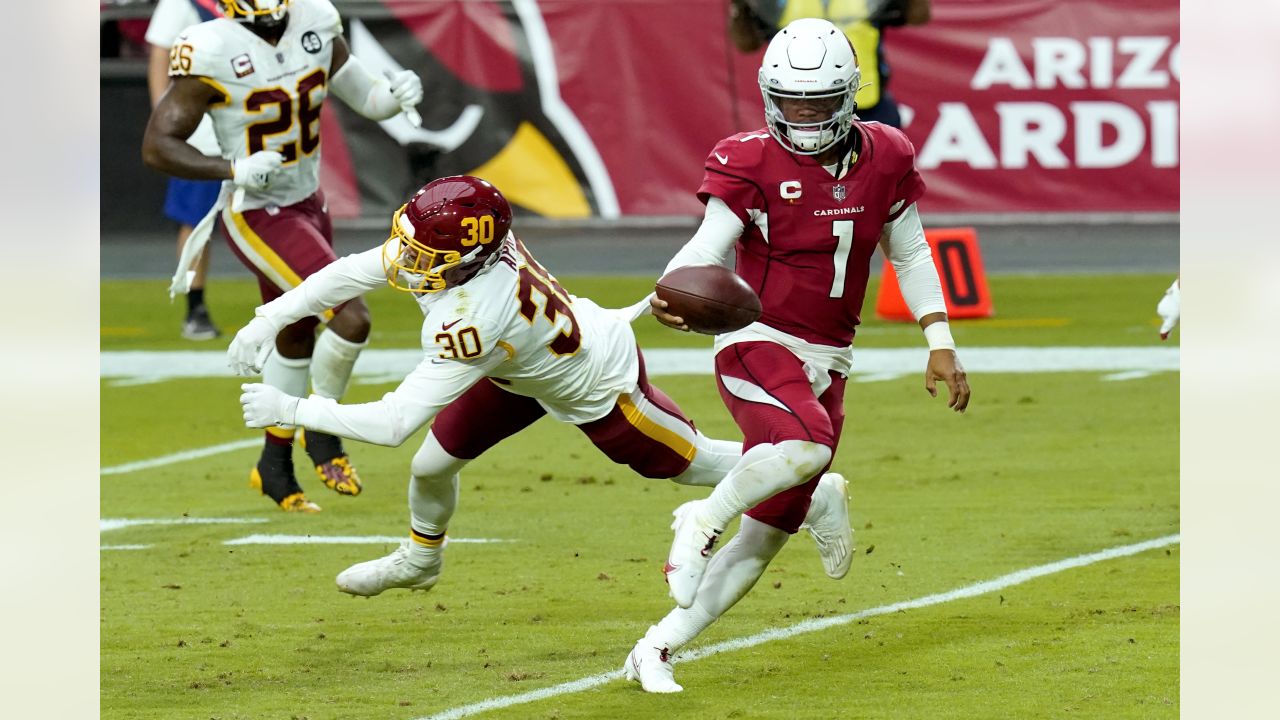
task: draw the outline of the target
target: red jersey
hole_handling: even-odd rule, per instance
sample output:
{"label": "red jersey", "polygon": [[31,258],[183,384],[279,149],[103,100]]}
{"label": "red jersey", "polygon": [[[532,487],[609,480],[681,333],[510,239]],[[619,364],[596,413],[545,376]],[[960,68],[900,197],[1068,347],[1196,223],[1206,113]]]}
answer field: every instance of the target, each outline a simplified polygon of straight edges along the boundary
{"label": "red jersey", "polygon": [[914,147],[900,130],[883,124],[855,122],[852,131],[862,135],[858,159],[840,180],[809,156],[793,155],[770,136],[766,129],[734,135],[719,142],[705,161],[705,174],[697,196],[705,203],[711,195],[722,199],[746,226],[736,245],[736,270],[757,293],[763,306],[762,323],[815,344],[844,347],[851,344],[860,316],[870,270],[870,261],[884,225],[921,197],[926,187],[914,165]]}

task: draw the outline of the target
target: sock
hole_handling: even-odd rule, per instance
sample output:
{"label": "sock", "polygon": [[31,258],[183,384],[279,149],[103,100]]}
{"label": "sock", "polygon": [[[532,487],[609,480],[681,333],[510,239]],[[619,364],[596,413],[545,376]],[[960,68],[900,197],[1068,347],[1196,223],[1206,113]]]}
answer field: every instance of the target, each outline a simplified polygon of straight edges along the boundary
{"label": "sock", "polygon": [[[276,388],[287,394],[298,397],[305,397],[306,392],[308,368],[310,364],[310,358],[284,358],[278,351],[271,353],[263,367],[263,383]],[[291,428],[267,427],[267,442],[272,444],[273,440],[285,441],[291,447],[295,431]]]}
{"label": "sock", "polygon": [[338,400],[346,391],[354,365],[362,349],[366,346],[367,342],[355,343],[342,338],[330,329],[326,328],[317,338],[311,362],[313,392],[322,397]]}
{"label": "sock", "polygon": [[738,462],[742,454],[742,443],[709,438],[698,431],[695,440],[696,453],[688,468],[678,476],[671,479],[676,483],[684,485],[709,487],[717,485]]}
{"label": "sock", "polygon": [[459,494],[459,478],[457,474],[446,477],[427,477],[411,476],[408,491],[408,501],[411,518],[411,527],[415,533],[425,536],[434,536],[443,535],[456,508]]}
{"label": "sock", "polygon": [[408,497],[411,519],[410,534],[413,541],[410,545],[410,563],[422,567],[435,563],[442,549],[447,526],[456,508],[459,491],[458,474],[445,477],[425,477],[411,476],[408,493]]}
{"label": "sock", "polygon": [[295,478],[292,460],[292,439],[285,441],[272,435],[269,431],[257,465],[258,472],[262,479],[262,493],[278,503],[290,495],[302,491]]}
{"label": "sock", "polygon": [[446,539],[444,531],[438,534],[423,534],[411,526],[410,531],[411,539],[408,562],[416,567],[425,569],[437,564]]}
{"label": "sock", "polygon": [[190,289],[186,295],[187,309],[189,315],[196,309],[204,305],[203,288],[197,289]]}

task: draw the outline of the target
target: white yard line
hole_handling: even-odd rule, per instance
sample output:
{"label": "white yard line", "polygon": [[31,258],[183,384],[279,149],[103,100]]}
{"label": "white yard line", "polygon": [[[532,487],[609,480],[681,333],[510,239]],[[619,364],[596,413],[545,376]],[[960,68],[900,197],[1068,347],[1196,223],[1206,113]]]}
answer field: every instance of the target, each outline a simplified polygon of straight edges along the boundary
{"label": "white yard line", "polygon": [[[1117,558],[1128,556],[1180,543],[1180,535],[1175,534],[1134,544],[1116,547],[1021,570],[989,580],[943,592],[888,605],[876,607],[850,614],[806,620],[797,624],[711,645],[676,657],[673,662],[689,662],[721,653],[753,647],[765,643],[850,623],[861,619],[932,606],[989,593],[1045,576]],[[623,673],[620,669],[517,695],[501,696],[447,710],[418,720],[456,720],[485,712],[583,691],[623,678]]]}
{"label": "white yard line", "polygon": [[[337,536],[264,534],[254,534],[249,536],[223,541],[223,545],[280,545],[303,544],[398,544],[408,536]],[[448,537],[445,544],[464,543],[473,543],[478,544],[511,542],[510,540],[491,538],[458,538]]]}
{"label": "white yard line", "polygon": [[99,473],[104,476],[126,473],[163,466],[247,448],[261,446],[263,442],[261,436],[251,439],[241,440],[200,448],[194,449],[143,460],[102,468]]}
{"label": "white yard line", "polygon": [[[968,373],[995,373],[1173,371],[1179,370],[1179,348],[1166,346],[1068,347],[966,347],[959,350]],[[225,353],[217,351],[110,351],[100,353],[100,376],[122,384],[156,382],[168,379],[234,377],[226,363]],[[854,355],[854,374],[889,377],[919,374],[927,359],[927,349],[922,345],[910,348],[876,348],[856,349]],[[656,348],[644,350],[647,371],[652,376],[683,374],[710,375],[714,369],[711,348]],[[365,378],[395,382],[407,375],[421,360],[422,351],[406,349],[373,349],[362,352],[354,368],[354,377],[362,382]]]}
{"label": "white yard line", "polygon": [[[984,373],[1103,372],[1102,380],[1114,381],[1140,379],[1157,372],[1178,371],[1180,366],[1178,347],[972,347],[962,349],[963,362],[969,374]],[[122,386],[184,378],[232,377],[222,351],[114,351],[101,353],[100,377],[117,381],[112,385]],[[855,352],[853,381],[874,382],[918,375],[928,356],[924,347],[895,349],[862,349]],[[364,350],[353,371],[356,383],[395,382],[407,375],[422,357],[419,350]],[[659,348],[644,351],[649,376],[691,374],[710,375],[713,370],[713,357],[710,348],[686,349]],[[103,468],[100,475],[115,475],[163,466],[261,445],[260,437],[231,442]]]}
{"label": "white yard line", "polygon": [[184,517],[180,518],[100,518],[100,533],[113,530],[129,527],[148,525],[186,525],[209,524],[255,524],[268,522],[267,518],[237,518],[197,517]]}

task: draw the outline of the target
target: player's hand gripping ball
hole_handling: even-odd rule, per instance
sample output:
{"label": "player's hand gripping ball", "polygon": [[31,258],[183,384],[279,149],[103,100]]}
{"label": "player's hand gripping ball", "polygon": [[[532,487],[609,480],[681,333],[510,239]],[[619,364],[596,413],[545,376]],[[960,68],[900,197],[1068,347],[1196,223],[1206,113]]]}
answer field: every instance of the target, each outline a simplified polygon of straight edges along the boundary
{"label": "player's hand gripping ball", "polygon": [[762,312],[761,303],[753,289],[735,272],[719,265],[691,265],[675,269],[660,278],[655,289],[657,298],[668,303],[667,313],[682,318],[691,331],[713,335],[741,329],[758,319]]}

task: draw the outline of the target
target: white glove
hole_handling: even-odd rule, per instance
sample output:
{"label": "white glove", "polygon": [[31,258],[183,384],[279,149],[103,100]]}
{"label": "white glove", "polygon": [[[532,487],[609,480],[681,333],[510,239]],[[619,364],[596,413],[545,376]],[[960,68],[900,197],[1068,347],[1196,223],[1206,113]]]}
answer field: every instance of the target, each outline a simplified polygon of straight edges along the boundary
{"label": "white glove", "polygon": [[267,319],[259,316],[254,318],[236,334],[227,350],[227,361],[229,366],[236,374],[247,377],[261,373],[263,366],[275,346],[275,341],[278,331]]}
{"label": "white glove", "polygon": [[274,426],[288,428],[293,426],[300,398],[288,395],[276,388],[260,383],[241,384],[242,393],[240,397],[245,425],[251,428],[264,428]]}
{"label": "white glove", "polygon": [[278,172],[283,162],[283,157],[281,153],[274,151],[263,150],[254,153],[245,158],[240,158],[232,161],[233,182],[237,187],[253,190],[262,190],[267,188],[273,175]]}
{"label": "white glove", "polygon": [[1163,320],[1160,330],[1160,338],[1165,341],[1174,327],[1178,324],[1180,317],[1180,295],[1179,280],[1175,280],[1158,303],[1156,311]]}
{"label": "white glove", "polygon": [[408,109],[420,103],[424,97],[423,85],[419,77],[409,69],[397,72],[387,72],[390,88],[390,92],[402,108]]}

